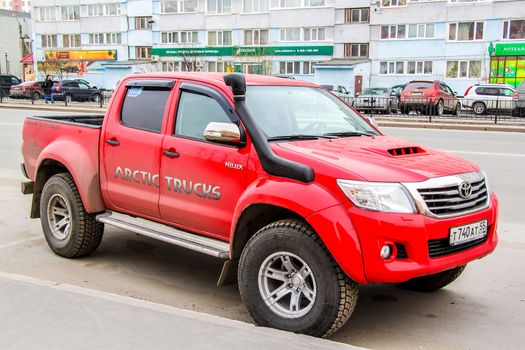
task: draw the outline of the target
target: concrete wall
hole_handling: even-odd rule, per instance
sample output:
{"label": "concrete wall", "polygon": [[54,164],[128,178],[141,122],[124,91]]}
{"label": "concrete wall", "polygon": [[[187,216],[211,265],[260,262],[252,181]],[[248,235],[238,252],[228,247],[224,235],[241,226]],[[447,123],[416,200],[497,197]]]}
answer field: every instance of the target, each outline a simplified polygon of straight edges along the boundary
{"label": "concrete wall", "polygon": [[[2,74],[9,73],[23,79],[23,66],[20,62],[24,54],[22,41],[20,37],[20,31],[31,38],[31,20],[27,14],[23,15],[15,12],[0,10],[0,65]],[[6,55],[7,53],[8,67],[6,67]]]}

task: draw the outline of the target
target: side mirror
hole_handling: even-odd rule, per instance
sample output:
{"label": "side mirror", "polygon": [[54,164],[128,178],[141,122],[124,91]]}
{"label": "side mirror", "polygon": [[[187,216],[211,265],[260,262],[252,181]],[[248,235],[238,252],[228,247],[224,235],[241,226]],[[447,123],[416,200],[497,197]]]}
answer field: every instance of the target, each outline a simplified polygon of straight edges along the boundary
{"label": "side mirror", "polygon": [[241,143],[241,135],[239,127],[235,123],[210,122],[206,127],[204,131],[204,138],[209,141],[229,143],[234,143],[238,144]]}
{"label": "side mirror", "polygon": [[453,93],[454,96],[457,96],[458,94],[457,90],[456,92],[455,90]]}

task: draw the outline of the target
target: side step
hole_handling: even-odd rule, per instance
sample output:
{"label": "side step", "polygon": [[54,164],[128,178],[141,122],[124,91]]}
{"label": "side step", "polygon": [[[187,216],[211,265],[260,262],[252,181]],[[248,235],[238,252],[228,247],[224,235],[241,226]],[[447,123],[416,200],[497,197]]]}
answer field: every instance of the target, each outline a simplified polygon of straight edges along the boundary
{"label": "side step", "polygon": [[156,239],[202,253],[224,259],[229,259],[229,244],[223,241],[202,236],[186,232],[167,225],[161,224],[156,222],[119,213],[109,211],[96,217],[97,221],[113,226],[134,232],[138,234]]}

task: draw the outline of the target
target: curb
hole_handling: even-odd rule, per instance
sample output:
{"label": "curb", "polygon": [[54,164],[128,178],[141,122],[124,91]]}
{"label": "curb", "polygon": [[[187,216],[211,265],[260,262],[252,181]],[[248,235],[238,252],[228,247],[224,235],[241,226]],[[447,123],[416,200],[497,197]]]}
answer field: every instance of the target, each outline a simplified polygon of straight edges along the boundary
{"label": "curb", "polygon": [[441,123],[415,122],[397,122],[381,121],[377,121],[380,127],[393,127],[416,128],[439,129],[451,130],[474,131],[489,131],[508,132],[512,132],[525,133],[525,126],[496,125],[470,124],[463,124]]}
{"label": "curb", "polygon": [[63,106],[50,106],[40,105],[26,104],[28,105],[22,104],[5,104],[0,104],[0,109],[4,108],[7,109],[15,109],[38,110],[44,111],[75,112],[84,112],[91,113],[96,112],[105,113],[106,108],[102,108],[94,106],[90,107],[77,107],[73,106],[69,107]]}

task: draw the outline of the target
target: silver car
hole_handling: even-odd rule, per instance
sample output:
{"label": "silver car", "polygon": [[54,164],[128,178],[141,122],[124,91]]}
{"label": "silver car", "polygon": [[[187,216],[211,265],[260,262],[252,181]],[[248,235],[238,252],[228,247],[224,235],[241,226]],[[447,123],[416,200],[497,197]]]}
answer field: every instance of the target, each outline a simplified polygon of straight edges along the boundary
{"label": "silver car", "polygon": [[398,100],[397,96],[395,92],[388,88],[367,88],[363,90],[362,94],[358,95],[354,100],[353,106],[360,112],[366,112],[375,111],[380,113],[384,113],[388,114],[397,113],[398,109]]}
{"label": "silver car", "polygon": [[471,109],[476,115],[483,115],[489,112],[505,112],[509,113],[512,109],[512,100],[513,96],[516,91],[510,85],[494,84],[478,84],[470,87],[466,90],[465,95],[461,100],[462,108],[467,110]]}
{"label": "silver car", "polygon": [[525,117],[525,81],[522,81],[513,97],[512,106],[512,115],[521,117]]}

